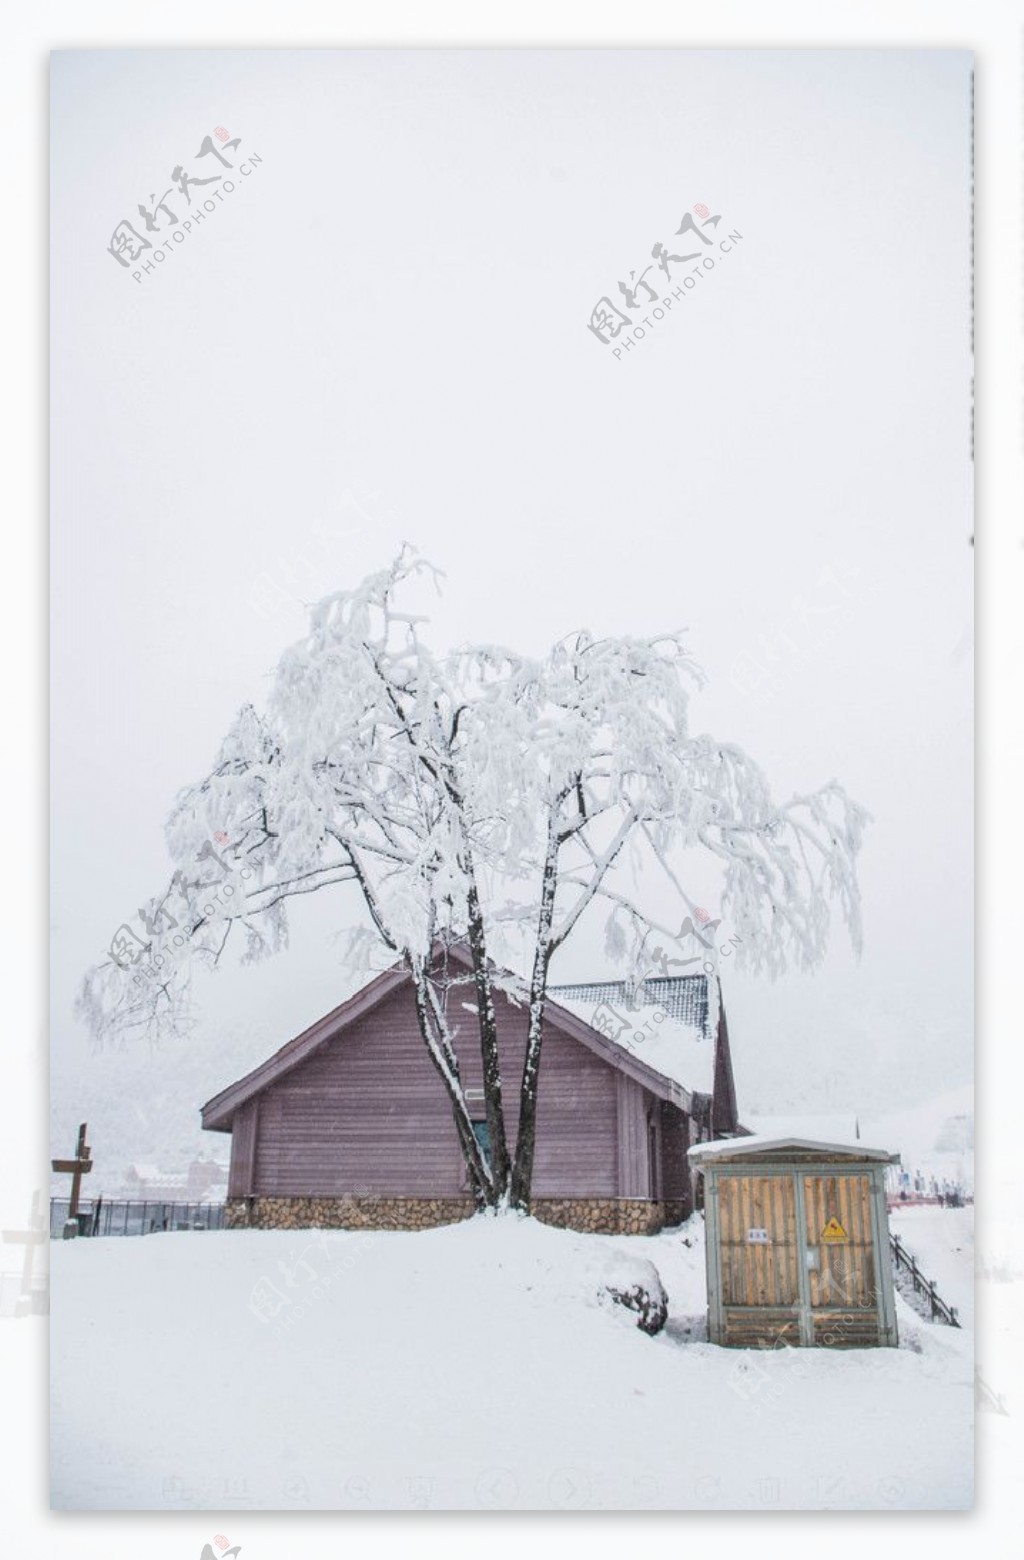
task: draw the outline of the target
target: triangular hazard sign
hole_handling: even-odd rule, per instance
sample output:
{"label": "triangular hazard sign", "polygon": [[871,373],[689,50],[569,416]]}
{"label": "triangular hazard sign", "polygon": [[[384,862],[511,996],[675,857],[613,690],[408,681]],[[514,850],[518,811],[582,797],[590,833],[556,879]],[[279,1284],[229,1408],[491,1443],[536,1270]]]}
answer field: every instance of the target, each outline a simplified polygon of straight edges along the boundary
{"label": "triangular hazard sign", "polygon": [[834,1214],[829,1219],[821,1234],[821,1239],[824,1243],[833,1244],[848,1243],[848,1234]]}

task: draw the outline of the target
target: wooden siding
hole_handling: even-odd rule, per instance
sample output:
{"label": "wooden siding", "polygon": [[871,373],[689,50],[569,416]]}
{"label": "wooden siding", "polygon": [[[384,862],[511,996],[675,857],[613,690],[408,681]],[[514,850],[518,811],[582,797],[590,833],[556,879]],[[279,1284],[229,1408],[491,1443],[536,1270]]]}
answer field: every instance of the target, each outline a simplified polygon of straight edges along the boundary
{"label": "wooden siding", "polygon": [[254,1176],[256,1145],[256,1132],[259,1100],[252,1100],[242,1107],[236,1116],[232,1133],[228,1189],[228,1197],[252,1195],[255,1189]]}
{"label": "wooden siding", "polygon": [[812,1317],[813,1333],[813,1345],[820,1347],[846,1348],[880,1346],[884,1341],[876,1308],[862,1311],[831,1312],[814,1312]]}
{"label": "wooden siding", "polygon": [[[330,1040],[259,1094],[253,1172],[244,1194],[273,1195],[456,1196],[465,1189],[464,1168],[448,1100],[420,1038],[410,986],[405,983],[334,1040]],[[617,1071],[575,1039],[548,1028],[542,1053],[534,1182],[536,1197],[650,1195],[620,1190],[620,1129],[628,1134],[630,1179],[648,1185],[645,1114],[653,1099],[633,1080],[624,1080],[631,1090],[623,1129]],[[507,1125],[513,1147],[518,1118],[517,1101],[528,1015],[498,995],[496,999]],[[458,1045],[464,1085],[470,1090],[483,1087],[475,1016],[468,1012],[458,1020]],[[237,1113],[233,1125],[232,1195],[241,1195],[248,1126],[244,1108]]]}
{"label": "wooden siding", "polygon": [[617,1111],[617,1148],[618,1154],[616,1192],[620,1197],[650,1197],[647,1157],[645,1093],[636,1081],[619,1073],[616,1077]]}
{"label": "wooden siding", "polygon": [[799,1313],[791,1309],[758,1308],[754,1309],[724,1308],[724,1341],[727,1346],[751,1348],[774,1348],[778,1346],[800,1347],[801,1337]]}

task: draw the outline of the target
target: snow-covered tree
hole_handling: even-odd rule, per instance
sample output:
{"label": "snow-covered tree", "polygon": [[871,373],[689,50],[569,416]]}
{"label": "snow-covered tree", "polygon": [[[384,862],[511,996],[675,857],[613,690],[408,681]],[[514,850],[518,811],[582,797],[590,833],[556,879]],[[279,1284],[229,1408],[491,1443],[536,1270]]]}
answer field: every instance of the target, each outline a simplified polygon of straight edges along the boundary
{"label": "snow-covered tree", "polygon": [[[423,620],[400,610],[396,600],[414,576],[434,572],[407,549],[389,567],[312,608],[308,633],[279,662],[265,715],[246,704],[232,726],[208,775],[179,794],[166,828],[174,872],[165,890],[140,911],[144,936],[122,927],[106,961],[87,974],[77,1006],[95,1034],[182,1027],[188,1020],[191,968],[218,964],[233,934],[243,933],[247,958],[262,958],[287,942],[287,900],[344,882],[356,885],[366,914],[347,930],[352,961],[372,944],[411,973],[421,1036],[450,1102],[472,1188],[481,1206],[529,1207],[548,982],[552,960],[585,919],[603,914],[608,957],[635,972],[642,967],[650,938],[679,935],[653,918],[620,866],[626,852],[662,873],[683,913],[695,909],[678,874],[681,855],[692,848],[708,852],[722,863],[722,907],[732,920],[746,964],[773,974],[822,960],[836,903],[859,950],[860,930],[856,862],[866,815],[835,783],[779,806],[761,770],[739,748],[690,732],[689,701],[704,679],[677,632],[651,639],[574,633],[538,659],[486,644],[436,656],[424,639]],[[497,989],[529,1008],[516,1144],[508,1142],[494,997]],[[475,1137],[460,1073],[467,1005],[482,1059],[489,1143],[486,1156]],[[471,976],[442,953],[456,939],[470,951]],[[528,973],[522,980],[507,969],[509,948],[521,950]]]}

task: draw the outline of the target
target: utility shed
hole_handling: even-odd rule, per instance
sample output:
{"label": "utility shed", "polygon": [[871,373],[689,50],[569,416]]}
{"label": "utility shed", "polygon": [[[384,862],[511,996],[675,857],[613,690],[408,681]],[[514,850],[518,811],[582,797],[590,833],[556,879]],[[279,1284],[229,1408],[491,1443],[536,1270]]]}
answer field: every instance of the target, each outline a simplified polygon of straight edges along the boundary
{"label": "utility shed", "polygon": [[702,1144],[689,1149],[690,1163],[704,1178],[709,1341],[733,1347],[818,1346],[841,1347],[896,1346],[897,1335],[885,1192],[885,1166],[899,1162],[899,1155],[854,1144],[834,1144],[793,1137],[771,1138],[751,1135]]}

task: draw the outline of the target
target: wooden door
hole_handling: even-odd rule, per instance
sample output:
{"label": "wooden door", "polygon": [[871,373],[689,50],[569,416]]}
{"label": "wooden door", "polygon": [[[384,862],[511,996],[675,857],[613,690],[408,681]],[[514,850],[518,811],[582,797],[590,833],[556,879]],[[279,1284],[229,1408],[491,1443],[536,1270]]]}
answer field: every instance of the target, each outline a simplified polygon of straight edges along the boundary
{"label": "wooden door", "polygon": [[862,1174],[826,1175],[805,1175],[803,1183],[810,1342],[834,1347],[857,1346],[880,1341],[880,1297],[876,1267],[870,1179]]}
{"label": "wooden door", "polygon": [[801,1296],[800,1273],[801,1250],[796,1207],[796,1185],[792,1175],[721,1175],[718,1187],[718,1220],[721,1260],[721,1307],[725,1342],[734,1345],[799,1341]]}

